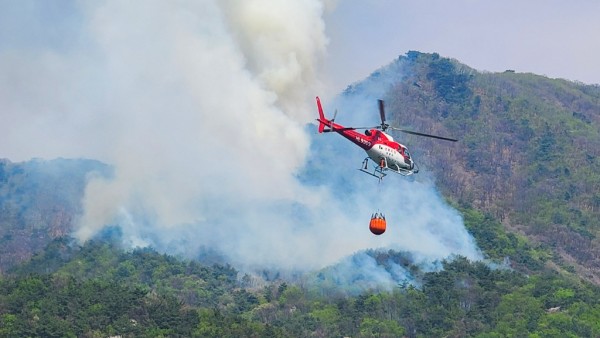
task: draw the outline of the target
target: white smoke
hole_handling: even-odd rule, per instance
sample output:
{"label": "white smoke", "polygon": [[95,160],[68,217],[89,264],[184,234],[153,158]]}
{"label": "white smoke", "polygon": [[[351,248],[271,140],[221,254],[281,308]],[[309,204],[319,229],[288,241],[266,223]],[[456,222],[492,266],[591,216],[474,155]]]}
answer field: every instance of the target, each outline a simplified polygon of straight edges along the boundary
{"label": "white smoke", "polygon": [[[0,154],[17,160],[29,157],[84,157],[101,159],[115,167],[114,178],[91,177],[85,193],[84,213],[74,234],[81,242],[91,238],[107,226],[119,226],[129,245],[149,246],[193,258],[204,249],[214,249],[238,266],[307,269],[323,267],[361,249],[377,247],[401,248],[434,259],[457,253],[472,258],[480,257],[457,212],[449,208],[436,194],[433,184],[413,182],[394,176],[379,192],[376,182],[355,171],[364,155],[361,150],[336,135],[321,135],[313,141],[305,127],[315,116],[314,93],[319,91],[317,71],[327,45],[323,15],[325,5],[320,1],[239,1],[193,0],[128,2],[108,1],[70,3],[71,22],[62,28],[62,15],[44,18],[58,30],[58,44],[24,35],[22,43],[0,45],[0,111],[3,123],[0,127]],[[370,235],[367,226],[369,217],[379,207],[388,214],[389,232],[379,237]],[[49,6],[46,2],[32,2],[34,8]],[[318,179],[306,178],[311,170]]]}
{"label": "white smoke", "polygon": [[[290,198],[294,193],[295,183],[288,177],[304,162],[308,141],[298,121],[275,106],[280,97],[276,91],[264,85],[246,66],[246,59],[225,23],[223,12],[216,2],[185,2],[176,6],[158,1],[152,5],[146,4],[142,12],[135,6],[127,6],[119,2],[110,2],[94,10],[91,22],[101,48],[108,56],[107,72],[117,77],[110,82],[122,87],[114,89],[117,96],[109,108],[112,127],[120,129],[114,142],[111,160],[117,168],[117,178],[108,182],[98,181],[89,184],[86,202],[86,212],[77,235],[84,241],[117,216],[115,212],[123,206],[130,210],[136,203],[156,215],[156,224],[170,226],[206,220],[205,200],[229,200],[230,205],[244,205],[249,198]],[[301,50],[304,46],[290,42],[291,47],[281,53],[290,53],[295,49]],[[316,52],[308,49],[306,57],[318,58]],[[259,4],[253,9],[260,14],[260,8],[269,9]]]}

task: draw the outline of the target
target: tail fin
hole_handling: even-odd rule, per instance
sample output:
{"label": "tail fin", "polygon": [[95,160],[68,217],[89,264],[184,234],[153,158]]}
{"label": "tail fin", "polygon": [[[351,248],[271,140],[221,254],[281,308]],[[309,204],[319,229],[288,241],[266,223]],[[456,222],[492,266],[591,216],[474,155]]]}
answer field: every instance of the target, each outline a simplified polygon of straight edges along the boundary
{"label": "tail fin", "polygon": [[319,115],[319,120],[318,118],[319,124],[318,131],[319,133],[323,133],[325,127],[327,122],[329,122],[330,121],[325,118],[323,110],[319,97],[317,95],[316,99]]}

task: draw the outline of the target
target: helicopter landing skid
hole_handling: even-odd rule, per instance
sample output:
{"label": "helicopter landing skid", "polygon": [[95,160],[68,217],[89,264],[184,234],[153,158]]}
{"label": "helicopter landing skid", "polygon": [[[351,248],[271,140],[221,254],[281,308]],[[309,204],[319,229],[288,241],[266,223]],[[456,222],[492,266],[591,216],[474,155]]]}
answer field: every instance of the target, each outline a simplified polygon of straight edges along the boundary
{"label": "helicopter landing skid", "polygon": [[373,172],[369,171],[368,169],[368,165],[369,157],[365,158],[362,164],[361,168],[357,169],[367,174],[379,179],[380,182],[387,174],[383,171],[388,168],[387,167],[387,163],[384,163],[385,160],[382,160],[382,164],[385,166],[380,166],[378,165],[374,166],[374,168]]}
{"label": "helicopter landing skid", "polygon": [[418,167],[412,170],[400,169],[401,168],[396,169],[388,167],[386,159],[382,159],[381,165],[375,165],[372,172],[368,170],[368,162],[370,158],[368,157],[364,159],[364,160],[361,168],[357,169],[367,174],[377,178],[381,181],[387,174],[383,171],[389,170],[395,173],[399,174],[403,176],[408,176],[419,172]]}

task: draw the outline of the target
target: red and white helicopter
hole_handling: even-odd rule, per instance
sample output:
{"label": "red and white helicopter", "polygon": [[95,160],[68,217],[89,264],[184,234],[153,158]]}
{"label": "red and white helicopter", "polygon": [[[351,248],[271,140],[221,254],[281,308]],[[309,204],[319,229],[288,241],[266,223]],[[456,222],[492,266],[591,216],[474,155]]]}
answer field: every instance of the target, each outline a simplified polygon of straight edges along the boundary
{"label": "red and white helicopter", "polygon": [[[365,150],[368,156],[364,160],[360,170],[381,180],[385,176],[387,171],[391,171],[398,174],[406,176],[418,173],[418,168],[405,146],[395,141],[391,136],[385,132],[388,128],[409,134],[456,142],[456,139],[427,134],[393,127],[387,124],[385,117],[384,104],[382,100],[378,100],[379,110],[381,121],[380,125],[372,127],[345,127],[334,122],[337,112],[337,110],[331,120],[325,118],[322,106],[318,96],[316,99],[319,115],[319,125],[318,129],[319,133],[328,132],[335,132],[339,134]],[[374,171],[370,172],[367,167],[369,158],[375,162]],[[357,132],[356,129],[366,129],[364,134]]]}

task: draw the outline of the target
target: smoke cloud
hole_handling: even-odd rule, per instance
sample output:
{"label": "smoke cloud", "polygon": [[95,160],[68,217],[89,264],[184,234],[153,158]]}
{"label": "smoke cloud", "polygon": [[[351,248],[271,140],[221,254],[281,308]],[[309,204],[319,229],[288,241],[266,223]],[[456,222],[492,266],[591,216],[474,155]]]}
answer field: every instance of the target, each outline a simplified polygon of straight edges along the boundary
{"label": "smoke cloud", "polygon": [[[25,10],[15,3],[9,3],[0,20],[18,35],[12,39],[0,40],[0,154],[17,161],[29,158],[80,157],[99,159],[114,166],[114,177],[90,176],[83,203],[84,212],[73,235],[81,241],[87,241],[108,226],[120,226],[125,241],[132,246],[153,246],[160,250],[192,258],[204,250],[214,250],[239,267],[300,270],[324,267],[362,249],[382,247],[409,251],[425,259],[440,259],[456,253],[476,260],[481,255],[463,225],[461,216],[443,202],[431,182],[388,176],[382,185],[355,170],[366,154],[337,135],[316,135],[315,127],[306,125],[315,118],[314,96],[320,89],[317,73],[328,43],[322,18],[326,5],[316,0],[277,2],[263,0],[237,1],[148,1],[143,3],[112,1],[50,3],[31,0]],[[330,106],[340,108],[339,121],[372,123],[376,116],[374,95],[383,95],[379,86],[370,95],[332,100]],[[389,230],[379,238],[370,234],[367,227],[370,215],[378,209],[387,215]],[[2,21],[11,13],[22,20]],[[41,29],[32,23],[47,22]]]}

